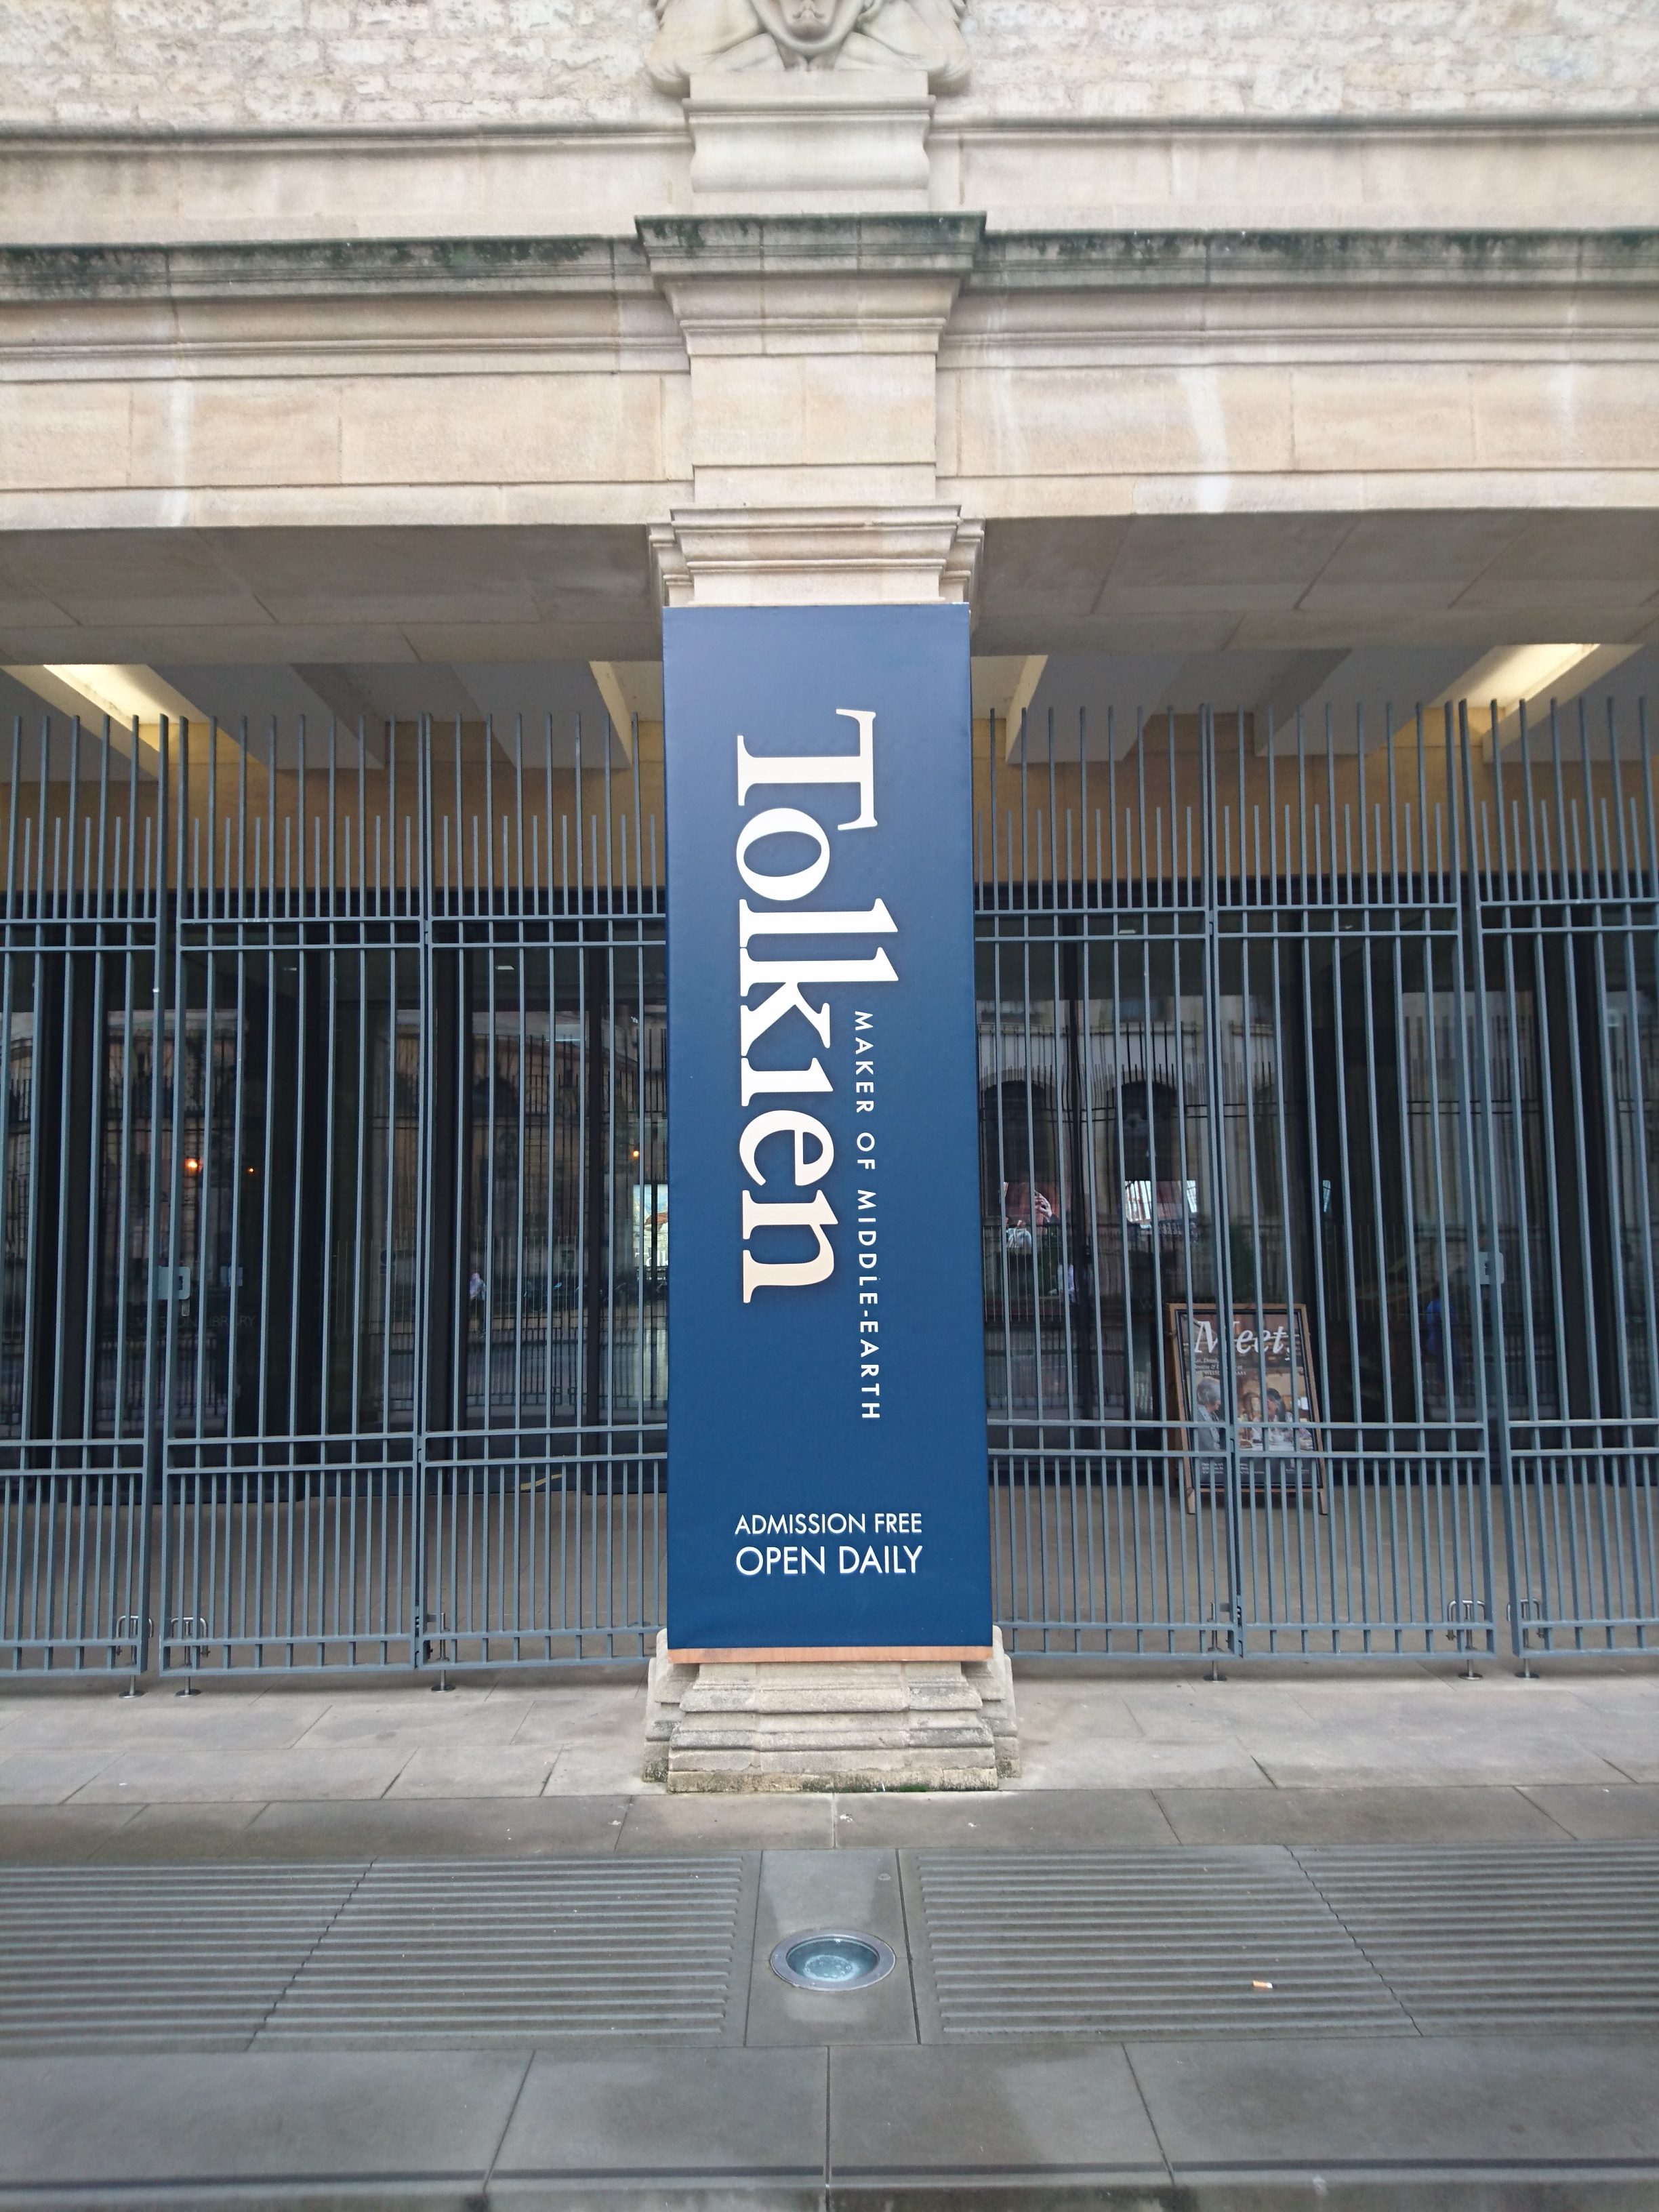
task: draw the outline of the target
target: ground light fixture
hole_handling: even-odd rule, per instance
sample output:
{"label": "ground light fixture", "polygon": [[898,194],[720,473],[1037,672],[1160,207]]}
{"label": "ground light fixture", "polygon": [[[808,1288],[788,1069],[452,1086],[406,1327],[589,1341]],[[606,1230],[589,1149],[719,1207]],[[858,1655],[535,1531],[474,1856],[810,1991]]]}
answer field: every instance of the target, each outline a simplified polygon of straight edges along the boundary
{"label": "ground light fixture", "polygon": [[889,1945],[872,1936],[841,1930],[819,1930],[786,1938],[774,1948],[769,1957],[773,1971],[791,1985],[812,1991],[830,1993],[866,1988],[886,1978],[893,1970],[896,1954]]}

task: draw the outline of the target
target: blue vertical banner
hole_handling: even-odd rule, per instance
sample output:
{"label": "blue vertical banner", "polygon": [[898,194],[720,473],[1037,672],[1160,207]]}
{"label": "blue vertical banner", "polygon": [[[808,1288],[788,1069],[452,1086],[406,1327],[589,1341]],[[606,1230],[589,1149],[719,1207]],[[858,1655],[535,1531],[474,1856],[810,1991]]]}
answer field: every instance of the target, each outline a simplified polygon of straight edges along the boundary
{"label": "blue vertical banner", "polygon": [[991,1630],[978,1176],[971,840],[971,715],[966,608],[671,609],[664,617],[668,894],[670,1212],[667,1641],[677,1653],[897,1650],[953,1655],[984,1650]]}

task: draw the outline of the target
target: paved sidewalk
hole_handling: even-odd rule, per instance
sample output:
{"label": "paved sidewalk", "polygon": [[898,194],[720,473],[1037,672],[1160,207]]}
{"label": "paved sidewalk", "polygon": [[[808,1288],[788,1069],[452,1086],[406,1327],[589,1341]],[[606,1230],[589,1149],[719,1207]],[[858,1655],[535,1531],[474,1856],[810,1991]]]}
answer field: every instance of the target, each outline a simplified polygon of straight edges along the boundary
{"label": "paved sidewalk", "polygon": [[1507,2041],[1200,2039],[973,2051],[910,2046],[678,2051],[625,2045],[593,2055],[520,2051],[46,2058],[0,2062],[0,2208],[8,2212],[1650,2212],[1659,2201],[1659,2043],[1525,2037]]}
{"label": "paved sidewalk", "polygon": [[1015,1662],[1024,1773],[996,1795],[674,1799],[641,1781],[644,1669],[466,1680],[445,1694],[420,1683],[216,1683],[186,1698],[161,1685],[133,1699],[92,1681],[18,1682],[0,1693],[0,1857],[17,1859],[543,1851],[843,1844],[1124,1846],[1374,1840],[1539,1841],[1659,1836],[1659,1668],[1650,1660],[1593,1670],[1557,1662],[1540,1680],[1491,1666],[1473,1681],[1447,1666],[1385,1665],[1370,1673],[1283,1664],[1212,1682],[1168,1668],[1134,1672],[1037,1660]]}
{"label": "paved sidewalk", "polygon": [[[1659,2212],[1659,1671],[1650,1662],[1522,1680],[1506,1668],[1240,1669],[1230,1680],[1025,1662],[1016,1668],[1025,1773],[988,1795],[674,1798],[640,1782],[643,1670],[425,1684],[240,1683],[123,1700],[101,1683],[20,1683],[0,1695],[0,1845],[15,1931],[0,1949],[0,1991],[19,2029],[0,2065],[0,2212]],[[701,2047],[673,1986],[655,2039],[604,2025],[604,2004],[643,2002],[658,1921],[633,1893],[694,1897],[703,1943],[718,1891],[731,1970],[700,1965]],[[773,1940],[837,1917],[891,1941],[900,1968],[869,2000],[791,1996],[765,1963]],[[543,1878],[617,1892],[609,1923],[562,1911]],[[220,2045],[199,2044],[210,1999]],[[548,2007],[594,2008],[561,2027]]]}
{"label": "paved sidewalk", "polygon": [[[1659,1849],[1649,1844],[1025,1854],[872,1850],[482,1863],[13,1869],[0,1874],[0,2212],[1650,2212],[1659,2201]],[[893,1972],[868,1987],[826,1992],[790,1987],[769,1966],[775,1944],[822,1926],[864,1929],[892,1947]]]}

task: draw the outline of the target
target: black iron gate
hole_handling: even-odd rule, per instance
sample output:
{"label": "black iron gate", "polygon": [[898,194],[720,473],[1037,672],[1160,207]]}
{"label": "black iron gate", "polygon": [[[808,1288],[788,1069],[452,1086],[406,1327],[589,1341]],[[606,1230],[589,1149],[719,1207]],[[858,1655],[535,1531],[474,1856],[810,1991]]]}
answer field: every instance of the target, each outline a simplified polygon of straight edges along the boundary
{"label": "black iron gate", "polygon": [[1000,1613],[1014,1648],[1074,1652],[1381,1655],[1646,1646],[1656,1626],[1653,1312],[1656,1030],[1653,793],[1644,728],[1537,732],[1459,713],[1337,730],[1206,715],[994,738],[982,769],[978,896],[982,1155],[993,1516]]}
{"label": "black iron gate", "polygon": [[[1337,730],[1205,716],[976,735],[977,907],[990,1503],[1000,1615],[1016,1648],[1117,1654],[1395,1653],[1648,1647],[1659,1632],[1659,1320],[1654,1266],[1659,1184],[1659,939],[1653,779],[1644,727],[1485,726],[1441,715]],[[629,734],[476,725],[89,731],[52,719],[13,732],[1,768],[6,841],[0,1115],[0,1649],[10,1666],[184,1670],[531,1664],[643,1652],[662,1617],[666,1206],[660,764]]]}
{"label": "black iron gate", "polygon": [[1487,1227],[1480,1270],[1491,1353],[1492,1455],[1506,1504],[1503,1603],[1514,1648],[1579,1653],[1659,1643],[1659,858],[1653,766],[1644,707],[1631,727],[1578,714],[1529,730],[1523,714],[1506,744],[1462,720],[1476,1034],[1486,1042],[1473,1071],[1481,1145],[1480,1206]]}
{"label": "black iron gate", "polygon": [[528,1662],[643,1650],[660,1615],[665,1229],[663,968],[655,768],[615,734],[455,727],[84,730],[55,721],[13,738],[7,803],[3,1291],[0,1317],[0,1639],[12,1664],[188,1669]]}

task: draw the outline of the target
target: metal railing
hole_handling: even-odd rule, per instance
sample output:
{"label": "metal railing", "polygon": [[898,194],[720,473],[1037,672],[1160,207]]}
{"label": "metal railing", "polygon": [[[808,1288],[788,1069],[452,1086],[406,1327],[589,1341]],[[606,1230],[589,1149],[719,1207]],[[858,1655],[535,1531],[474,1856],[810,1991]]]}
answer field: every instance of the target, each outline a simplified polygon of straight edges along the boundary
{"label": "metal railing", "polygon": [[[1541,730],[1521,718],[1508,745],[1492,742],[1488,779],[1468,775],[1469,891],[1480,957],[1475,974],[1476,1018],[1492,1045],[1474,1070],[1491,1258],[1486,1272],[1492,1337],[1504,1347],[1494,1451],[1506,1503],[1504,1610],[1515,1648],[1578,1653],[1659,1644],[1659,889],[1654,769],[1644,705],[1627,726],[1553,713]],[[1462,741],[1469,759],[1478,740],[1465,720]]]}
{"label": "metal railing", "polygon": [[37,738],[16,732],[6,786],[4,1215],[0,1358],[0,1646],[12,1664],[137,1668],[151,1653],[165,1670],[524,1663],[644,1650],[660,1617],[665,1203],[659,766],[640,759],[636,735],[434,725],[89,732],[50,720]]}
{"label": "metal railing", "polygon": [[[999,1615],[1014,1649],[1120,1656],[1563,1652],[1650,1648],[1659,1636],[1659,1312],[1654,1276],[1659,1177],[1659,848],[1646,723],[1480,724],[1462,713],[1335,726],[1205,715],[977,728],[975,764],[979,1036],[989,1500]],[[663,1617],[667,1209],[661,769],[631,733],[444,724],[88,731],[52,718],[0,747],[5,1085],[0,1112],[0,1662],[112,1671],[517,1666],[642,1653]]]}
{"label": "metal railing", "polygon": [[1347,1656],[1649,1648],[1656,1638],[1653,1292],[1659,1151],[1654,794],[1645,724],[1538,731],[1459,713],[1348,727],[1204,715],[994,733],[979,783],[979,1018],[993,1520],[999,1613],[1013,1648],[1079,1653]]}

